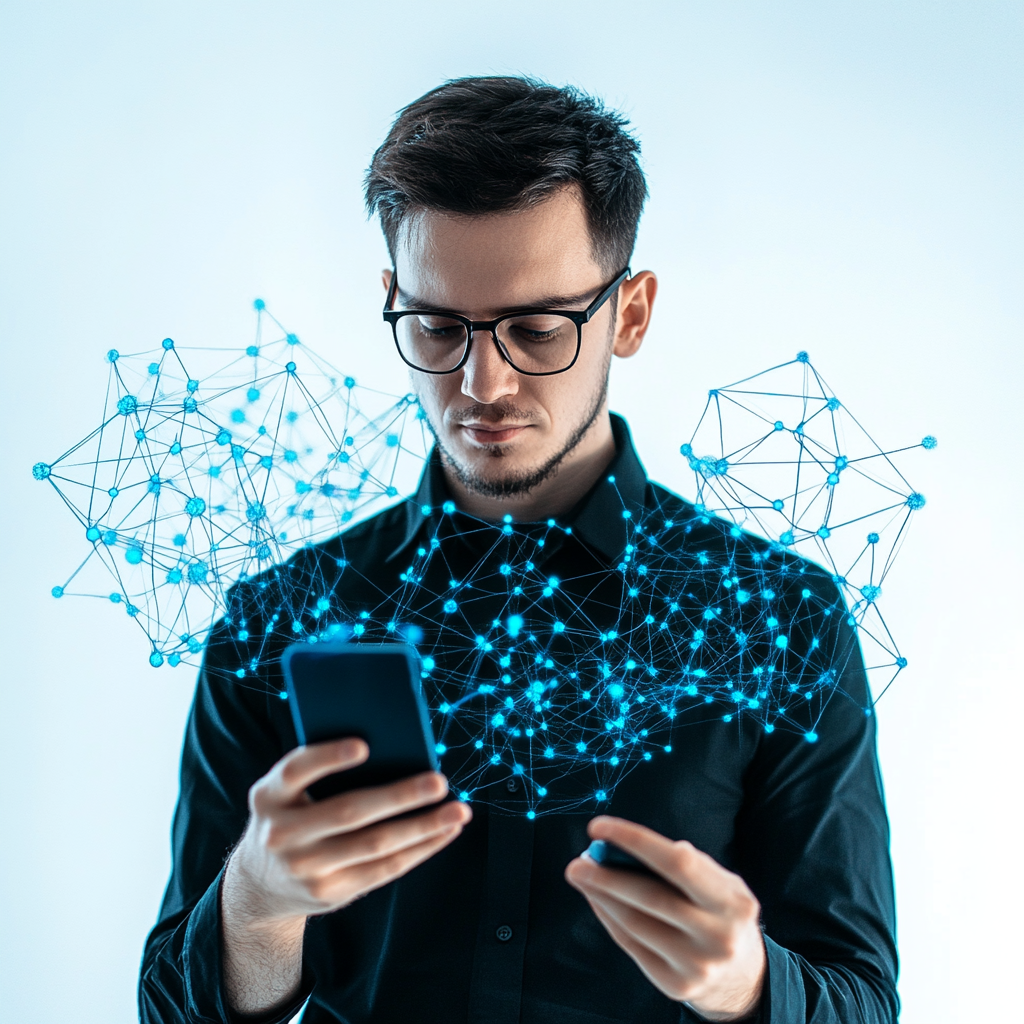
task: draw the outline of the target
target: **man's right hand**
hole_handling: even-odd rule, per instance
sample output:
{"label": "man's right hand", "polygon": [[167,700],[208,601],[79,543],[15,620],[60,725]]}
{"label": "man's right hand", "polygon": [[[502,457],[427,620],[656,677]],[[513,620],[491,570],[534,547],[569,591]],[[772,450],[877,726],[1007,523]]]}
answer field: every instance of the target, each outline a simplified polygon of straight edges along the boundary
{"label": "man's right hand", "polygon": [[472,817],[468,804],[449,802],[395,822],[394,816],[438,803],[447,794],[447,780],[433,771],[383,786],[358,789],[315,802],[305,792],[319,778],[360,765],[370,753],[364,740],[350,738],[298,748],[284,756],[249,792],[250,821],[228,862],[221,892],[226,989],[233,1010],[243,1013],[261,1013],[288,1002],[297,992],[301,975],[302,934],[307,916],[333,911],[407,873],[455,839]]}

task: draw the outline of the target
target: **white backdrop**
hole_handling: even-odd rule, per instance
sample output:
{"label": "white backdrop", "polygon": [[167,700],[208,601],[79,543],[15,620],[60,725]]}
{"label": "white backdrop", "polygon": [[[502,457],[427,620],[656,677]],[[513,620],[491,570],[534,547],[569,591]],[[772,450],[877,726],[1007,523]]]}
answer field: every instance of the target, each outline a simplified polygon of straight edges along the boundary
{"label": "white backdrop", "polygon": [[149,668],[144,640],[129,620],[101,603],[54,601],[48,593],[85,554],[80,529],[29,467],[56,456],[100,421],[108,348],[147,349],[169,334],[182,344],[245,345],[254,327],[250,301],[257,295],[310,345],[366,382],[401,391],[401,371],[378,324],[384,244],[360,208],[361,174],[396,109],[449,76],[518,71],[584,86],[627,112],[639,130],[652,193],[633,266],[661,274],[656,321],[641,356],[613,370],[613,406],[628,416],[650,473],[671,486],[688,482],[678,447],[697,419],[707,390],[807,350],[839,395],[887,448],[936,434],[940,448],[909,460],[910,480],[928,496],[886,595],[886,615],[911,665],[879,705],[882,765],[892,820],[906,1024],[1021,1020],[1021,466],[1022,10],[1019,2],[594,2],[276,3],[53,3],[7,0],[0,9],[0,347],[2,623],[0,910],[0,1020],[27,1024],[131,1022],[138,957],[168,872],[168,831],[191,672]]}

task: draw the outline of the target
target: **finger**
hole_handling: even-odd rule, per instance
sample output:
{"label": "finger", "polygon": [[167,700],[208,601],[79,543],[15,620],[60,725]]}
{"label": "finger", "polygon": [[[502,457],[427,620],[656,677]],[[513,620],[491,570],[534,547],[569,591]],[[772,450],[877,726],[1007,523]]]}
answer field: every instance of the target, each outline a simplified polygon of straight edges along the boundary
{"label": "finger", "polygon": [[254,803],[283,805],[296,802],[310,785],[319,779],[335,772],[347,770],[365,761],[369,754],[369,748],[364,740],[354,737],[344,739],[298,747],[287,754],[276,763],[271,770],[254,788]]}
{"label": "finger", "polygon": [[721,917],[699,906],[684,896],[671,884],[627,871],[607,868],[579,856],[566,868],[566,879],[584,893],[604,894],[689,934],[699,943],[715,944],[725,928]]}
{"label": "finger", "polygon": [[740,888],[747,889],[741,879],[685,840],[673,841],[639,824],[610,816],[598,816],[589,823],[588,831],[592,838],[603,839],[614,843],[635,856],[658,874],[670,881],[695,903],[713,911],[725,910]]}
{"label": "finger", "polygon": [[349,899],[354,899],[382,886],[407,873],[451,843],[462,831],[461,826],[454,826],[442,833],[407,849],[394,853],[383,859],[349,868],[344,868],[335,873],[333,880],[336,887],[350,893]]}
{"label": "finger", "polygon": [[684,992],[683,981],[665,959],[640,943],[628,933],[598,905],[591,902],[592,909],[613,940],[631,957],[651,983],[672,998],[684,998],[680,993]]}
{"label": "finger", "polygon": [[287,861],[293,873],[299,877],[311,877],[333,873],[339,869],[386,858],[449,830],[452,826],[464,827],[473,816],[468,804],[453,802],[408,819],[382,822],[354,832],[329,837],[290,856]]}
{"label": "finger", "polygon": [[444,776],[435,772],[427,772],[386,785],[362,788],[299,807],[282,811],[275,824],[283,845],[307,845],[332,835],[351,832],[402,813],[436,803],[447,794],[448,784]]}
{"label": "finger", "polygon": [[694,975],[699,965],[707,959],[707,951],[698,948],[691,937],[684,932],[614,899],[600,894],[584,892],[592,906],[599,907],[604,915],[613,922],[636,943],[642,946],[663,960],[678,974],[689,976]]}

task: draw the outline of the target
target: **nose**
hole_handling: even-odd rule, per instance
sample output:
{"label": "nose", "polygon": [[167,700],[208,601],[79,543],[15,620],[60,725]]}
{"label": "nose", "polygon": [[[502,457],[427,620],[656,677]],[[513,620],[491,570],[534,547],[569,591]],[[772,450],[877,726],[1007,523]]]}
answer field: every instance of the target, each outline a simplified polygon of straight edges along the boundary
{"label": "nose", "polygon": [[463,377],[461,391],[475,402],[482,404],[493,404],[501,399],[517,395],[519,387],[519,375],[498,350],[493,334],[479,331],[474,334],[473,342],[468,359],[462,370]]}

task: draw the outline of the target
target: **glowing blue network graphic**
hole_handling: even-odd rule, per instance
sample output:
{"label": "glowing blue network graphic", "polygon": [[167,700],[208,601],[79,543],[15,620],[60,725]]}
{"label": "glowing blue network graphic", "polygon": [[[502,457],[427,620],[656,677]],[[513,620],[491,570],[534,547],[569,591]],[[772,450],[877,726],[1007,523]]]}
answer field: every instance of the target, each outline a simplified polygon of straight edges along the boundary
{"label": "glowing blue network graphic", "polygon": [[[447,503],[437,508],[408,505],[433,441],[414,395],[395,397],[362,386],[317,357],[258,303],[254,344],[234,352],[183,349],[167,338],[154,353],[108,353],[109,379],[102,424],[65,454],[32,470],[55,489],[77,520],[86,550],[82,563],[52,594],[100,598],[134,619],[147,637],[151,666],[197,665],[214,625],[238,685],[279,691],[276,662],[286,643],[346,637],[371,643],[402,638],[418,646],[442,764],[463,799],[477,799],[496,773],[523,777],[527,815],[601,805],[636,765],[670,753],[677,729],[696,721],[755,719],[766,732],[788,728],[814,743],[821,710],[843,692],[843,674],[860,644],[872,691],[865,714],[906,664],[879,610],[885,583],[912,516],[926,504],[892,460],[910,448],[935,448],[934,437],[892,452],[878,446],[832,392],[805,355],[710,393],[701,422],[679,450],[696,483],[691,504],[661,489],[644,510],[613,502],[628,540],[616,566],[568,580],[552,574],[546,558],[572,531],[557,521],[529,524],[474,521]],[[360,521],[395,504],[424,518],[429,539],[403,553],[390,590],[360,585]],[[619,493],[611,476],[597,485]]]}

